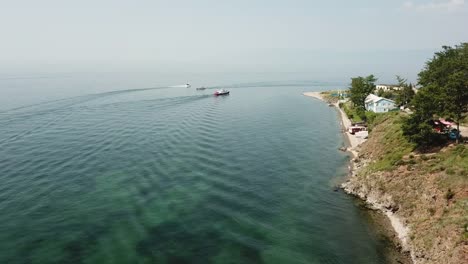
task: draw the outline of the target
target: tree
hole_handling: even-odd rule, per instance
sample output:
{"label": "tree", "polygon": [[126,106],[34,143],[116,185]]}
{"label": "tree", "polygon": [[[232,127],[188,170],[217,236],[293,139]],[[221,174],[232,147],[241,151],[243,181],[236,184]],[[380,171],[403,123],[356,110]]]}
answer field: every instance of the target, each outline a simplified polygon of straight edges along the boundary
{"label": "tree", "polygon": [[468,113],[468,42],[454,47],[455,48],[444,46],[442,51],[435,53],[434,57],[426,63],[425,67],[419,74],[419,83],[423,86],[414,97],[412,101],[414,112],[410,118],[406,119],[403,125],[403,132],[411,141],[415,142],[419,145],[428,145],[434,138],[435,133],[429,125],[434,116],[442,116],[454,118],[457,124],[457,129],[459,132],[459,124],[464,114]]}
{"label": "tree", "polygon": [[377,96],[389,99],[394,100],[396,96],[396,93],[392,90],[388,90],[378,89],[376,92],[376,94]]}
{"label": "tree", "polygon": [[409,141],[413,142],[417,144],[419,148],[426,148],[432,145],[436,142],[437,136],[434,130],[425,117],[418,114],[413,114],[405,119],[402,125],[402,129],[403,135],[407,137]]}
{"label": "tree", "polygon": [[393,100],[396,98],[396,93],[394,91],[388,90],[390,91],[385,91],[381,94],[383,95],[378,95],[380,96],[384,98],[385,98]]}
{"label": "tree", "polygon": [[376,91],[376,95],[380,97],[384,97],[383,96],[385,92],[383,89],[379,89]]}
{"label": "tree", "polygon": [[375,83],[378,79],[373,76],[375,75],[370,75],[366,77],[361,77],[361,76],[350,79],[352,80],[350,90],[351,96],[350,94],[350,99],[353,103],[356,108],[357,111],[361,111],[364,112],[365,110],[365,100],[367,96],[375,90]]}
{"label": "tree", "polygon": [[444,46],[442,51],[436,53],[432,59],[426,63],[424,70],[419,73],[419,82],[428,92],[432,91],[437,99],[434,105],[436,114],[452,117],[457,124],[457,129],[459,132],[459,124],[464,114],[468,113],[468,43],[463,43],[454,47]]}
{"label": "tree", "polygon": [[395,101],[398,106],[402,106],[407,107],[413,98],[415,94],[412,84],[408,84],[406,79],[403,78],[397,75],[396,77],[398,82],[398,87],[400,87],[400,88],[397,92],[396,96]]}
{"label": "tree", "polygon": [[430,126],[430,122],[433,118],[433,116],[438,110],[433,106],[437,104],[437,99],[434,92],[427,89],[421,89],[421,91],[416,94],[414,98],[413,103],[415,110],[413,114],[409,117],[405,119],[402,125],[402,129],[403,135],[407,137],[410,141],[415,143],[421,148],[425,148],[435,143],[436,135],[434,129]]}

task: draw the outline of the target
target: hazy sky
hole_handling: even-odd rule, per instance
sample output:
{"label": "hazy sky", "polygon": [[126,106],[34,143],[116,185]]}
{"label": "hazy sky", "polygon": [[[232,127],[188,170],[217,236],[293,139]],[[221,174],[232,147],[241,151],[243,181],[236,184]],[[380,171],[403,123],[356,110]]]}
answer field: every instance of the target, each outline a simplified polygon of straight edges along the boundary
{"label": "hazy sky", "polygon": [[54,0],[8,1],[0,0],[0,72],[28,70],[87,70],[118,69],[184,71],[303,71],[326,75],[340,74],[347,75],[369,73],[414,75],[441,45],[454,45],[468,40],[468,2],[463,0],[417,0],[411,1],[387,0],[383,1],[359,0],[350,1],[278,0],[195,0],[191,1],[175,0],[168,1],[148,0],[88,0],[72,1]]}

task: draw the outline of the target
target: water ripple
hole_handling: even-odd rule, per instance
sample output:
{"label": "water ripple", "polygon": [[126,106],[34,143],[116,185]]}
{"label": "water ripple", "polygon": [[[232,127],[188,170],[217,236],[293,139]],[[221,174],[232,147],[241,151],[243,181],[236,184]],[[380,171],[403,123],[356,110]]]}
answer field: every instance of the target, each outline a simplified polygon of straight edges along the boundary
{"label": "water ripple", "polygon": [[[363,259],[377,264],[382,258],[375,250],[376,246],[369,237],[368,229],[361,222],[354,206],[348,198],[332,192],[329,183],[343,165],[345,160],[336,149],[342,142],[333,110],[317,102],[304,100],[298,91],[294,97],[290,87],[281,89],[272,84],[273,92],[266,94],[264,89],[234,89],[232,96],[216,98],[209,94],[185,89],[141,89],[112,92],[68,99],[0,113],[0,219],[4,227],[0,235],[0,248],[6,248],[0,254],[0,263],[56,263],[73,262],[104,263],[119,260],[126,263],[362,263]],[[243,88],[263,85],[237,85]]]}

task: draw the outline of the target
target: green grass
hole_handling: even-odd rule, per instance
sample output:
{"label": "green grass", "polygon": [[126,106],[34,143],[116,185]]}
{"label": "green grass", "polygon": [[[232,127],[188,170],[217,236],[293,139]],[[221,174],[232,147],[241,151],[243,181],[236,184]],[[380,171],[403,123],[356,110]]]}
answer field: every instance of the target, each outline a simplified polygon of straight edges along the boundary
{"label": "green grass", "polygon": [[358,122],[362,122],[363,120],[359,114],[354,107],[353,107],[351,102],[347,102],[342,105],[343,106],[343,110],[351,121],[355,123]]}
{"label": "green grass", "polygon": [[400,114],[396,113],[387,113],[376,115],[375,119],[370,128],[375,128],[375,133],[379,133],[379,142],[378,148],[385,150],[384,152],[375,163],[370,164],[369,168],[370,172],[391,170],[401,163],[403,156],[410,154],[413,150],[415,146],[404,137],[401,130],[402,119]]}
{"label": "green grass", "polygon": [[370,129],[371,129],[378,116],[384,115],[385,114],[375,113],[370,111],[366,111],[363,113],[359,113],[355,107],[354,108],[351,102],[347,102],[343,104],[341,104],[341,106],[343,110],[351,121],[355,123],[364,121],[363,117],[364,118]]}
{"label": "green grass", "polygon": [[438,168],[444,168],[445,172],[440,183],[442,188],[447,189],[459,185],[467,184],[468,180],[468,149],[465,145],[461,144],[447,151],[438,153],[437,157],[440,161],[433,167]]}

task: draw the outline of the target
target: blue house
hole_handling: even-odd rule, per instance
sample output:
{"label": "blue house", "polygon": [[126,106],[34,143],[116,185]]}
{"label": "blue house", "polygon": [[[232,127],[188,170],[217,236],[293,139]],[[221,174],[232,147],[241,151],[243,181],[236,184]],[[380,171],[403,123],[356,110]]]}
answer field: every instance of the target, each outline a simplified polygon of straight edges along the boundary
{"label": "blue house", "polygon": [[371,111],[377,113],[383,113],[397,108],[394,101],[386,98],[380,97],[376,95],[372,94],[369,94],[366,98],[365,103],[365,107],[367,111]]}

